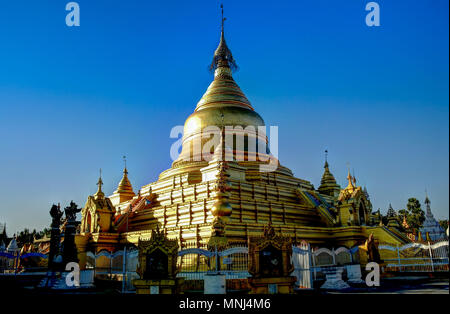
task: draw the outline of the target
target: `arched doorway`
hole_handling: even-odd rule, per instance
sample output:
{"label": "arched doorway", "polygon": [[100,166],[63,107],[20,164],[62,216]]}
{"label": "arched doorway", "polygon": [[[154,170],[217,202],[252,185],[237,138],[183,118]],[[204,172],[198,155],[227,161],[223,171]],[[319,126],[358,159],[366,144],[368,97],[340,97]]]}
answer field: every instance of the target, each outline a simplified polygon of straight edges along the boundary
{"label": "arched doorway", "polygon": [[91,232],[91,215],[89,211],[86,218],[85,231],[86,232]]}
{"label": "arched doorway", "polygon": [[359,208],[358,215],[359,213],[359,221],[360,225],[366,225],[366,216],[364,207],[362,203],[360,203]]}

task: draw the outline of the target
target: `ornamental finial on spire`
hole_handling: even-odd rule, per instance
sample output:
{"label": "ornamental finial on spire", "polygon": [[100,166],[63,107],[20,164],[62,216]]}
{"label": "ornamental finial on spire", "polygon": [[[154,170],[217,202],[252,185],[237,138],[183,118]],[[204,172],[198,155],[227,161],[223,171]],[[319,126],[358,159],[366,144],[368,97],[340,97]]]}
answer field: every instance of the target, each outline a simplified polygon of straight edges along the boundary
{"label": "ornamental finial on spire", "polygon": [[95,199],[100,199],[104,198],[104,194],[102,190],[103,181],[102,180],[102,171],[100,167],[100,173],[99,178],[97,183],[98,187],[98,189],[96,193],[94,195]]}
{"label": "ornamental finial on spire", "polygon": [[425,199],[425,204],[430,204],[430,201],[427,193],[427,189],[425,189],[426,198]]}
{"label": "ornamental finial on spire", "polygon": [[223,4],[221,4],[221,8],[222,18],[221,22],[222,20],[221,27],[222,34],[223,36],[224,28],[224,23],[226,19],[227,18],[224,18]]}
{"label": "ornamental finial on spire", "polygon": [[128,174],[127,167],[127,162],[125,154],[123,157],[124,167],[123,173],[126,174]]}
{"label": "ornamental finial on spire", "polygon": [[97,184],[99,187],[100,190],[102,185],[103,185],[102,176],[102,170],[100,167],[99,172],[99,179]]}
{"label": "ornamental finial on spire", "polygon": [[232,70],[236,70],[238,68],[236,63],[233,57],[231,52],[226,43],[224,35],[224,23],[226,19],[223,15],[223,4],[221,4],[222,19],[221,20],[221,38],[218,46],[214,53],[213,60],[210,66],[210,70],[214,71],[215,70],[220,67],[224,67],[229,68]]}
{"label": "ornamental finial on spire", "polygon": [[352,192],[355,188],[354,183],[354,179],[351,174],[350,170],[350,166],[348,162],[347,164],[348,170],[347,181],[348,179],[348,184],[346,188],[346,190],[348,190]]}

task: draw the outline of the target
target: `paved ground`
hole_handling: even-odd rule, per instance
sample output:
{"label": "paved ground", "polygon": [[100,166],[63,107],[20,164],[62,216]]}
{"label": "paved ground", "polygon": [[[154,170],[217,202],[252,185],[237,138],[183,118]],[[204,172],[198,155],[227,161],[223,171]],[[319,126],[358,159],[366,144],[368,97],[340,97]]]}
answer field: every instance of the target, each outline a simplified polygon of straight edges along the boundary
{"label": "paved ground", "polygon": [[[324,295],[325,294],[449,294],[449,277],[431,278],[427,276],[421,276],[411,275],[407,276],[382,279],[381,287],[368,287],[364,284],[359,285],[359,287],[355,287],[341,291],[324,291],[319,289],[304,291],[297,291],[297,293],[302,294]],[[0,276],[0,294],[10,292],[20,292],[28,294],[74,293],[74,291],[44,291],[31,288],[37,284],[39,280],[27,278],[20,276],[20,281],[13,276]],[[76,293],[103,294],[119,294],[121,286],[118,284],[113,286],[109,281],[104,284],[98,284],[96,289],[90,290],[77,291]],[[243,293],[229,291],[229,295]],[[201,295],[201,290],[197,292]]]}
{"label": "paved ground", "polygon": [[449,294],[449,283],[448,281],[446,282],[440,282],[425,284],[423,284],[417,287],[409,288],[405,289],[401,289],[397,291],[392,292],[392,293],[403,294]]}
{"label": "paved ground", "polygon": [[338,292],[324,292],[324,294],[338,294],[345,293],[368,294],[449,294],[449,279],[437,279],[431,280],[421,277],[405,277],[403,278],[393,278],[382,282],[380,287],[368,288],[361,287]]}

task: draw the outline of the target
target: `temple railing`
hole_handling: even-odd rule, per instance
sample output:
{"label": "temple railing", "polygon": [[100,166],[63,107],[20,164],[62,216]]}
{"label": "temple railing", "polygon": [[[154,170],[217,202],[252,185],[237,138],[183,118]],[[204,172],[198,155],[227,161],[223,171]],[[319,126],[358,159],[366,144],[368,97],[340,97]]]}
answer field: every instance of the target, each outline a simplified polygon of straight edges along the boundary
{"label": "temple railing", "polygon": [[226,248],[219,251],[211,250],[207,250],[205,246],[201,248],[197,248],[197,243],[188,243],[190,242],[184,244],[183,249],[178,252],[178,260],[177,264],[179,271],[176,277],[182,277],[186,280],[204,280],[204,276],[209,273],[219,272],[222,274],[226,275],[226,279],[245,279],[249,277],[248,268],[248,249],[246,245],[242,243],[237,243],[231,244]]}
{"label": "temple railing", "polygon": [[380,244],[378,248],[381,258],[386,264],[386,271],[391,272],[449,272],[449,241],[447,240],[437,242],[417,243],[411,243],[401,246],[395,246],[388,244]]}
{"label": "temple railing", "polygon": [[121,250],[112,253],[104,250],[96,254],[89,252],[86,253],[87,257],[86,262],[86,270],[93,270],[93,277],[108,279],[112,280],[117,277],[125,281],[125,285],[123,287],[124,292],[134,291],[134,287],[132,284],[132,280],[139,277],[136,271],[138,262],[138,250],[134,249],[130,249],[126,250]]}

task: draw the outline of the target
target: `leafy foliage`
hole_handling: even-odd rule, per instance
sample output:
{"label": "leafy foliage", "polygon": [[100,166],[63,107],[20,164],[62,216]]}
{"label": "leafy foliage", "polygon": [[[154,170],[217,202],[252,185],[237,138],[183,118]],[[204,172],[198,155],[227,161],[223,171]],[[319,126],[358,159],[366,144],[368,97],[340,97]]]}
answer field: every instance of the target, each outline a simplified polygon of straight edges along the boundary
{"label": "leafy foliage", "polygon": [[399,211],[399,214],[406,217],[407,222],[411,228],[416,229],[420,229],[422,226],[425,219],[425,214],[421,207],[421,205],[418,199],[414,198],[409,198],[408,201],[406,210],[404,209]]}
{"label": "leafy foliage", "polygon": [[[421,205],[418,199],[414,198],[409,198],[407,204],[406,209],[401,209],[397,211],[398,219],[399,223],[402,224],[403,218],[406,215],[406,220],[410,228],[417,230],[421,228],[425,219],[425,212],[421,209]],[[388,217],[382,214],[382,221],[385,226],[388,222]]]}
{"label": "leafy foliage", "polygon": [[20,246],[22,246],[27,243],[31,243],[35,240],[33,239],[38,239],[42,238],[46,235],[50,234],[50,230],[47,228],[39,232],[34,229],[34,230],[30,232],[31,231],[27,228],[26,228],[20,232],[16,235],[16,240],[20,248]]}
{"label": "leafy foliage", "polygon": [[447,220],[439,220],[439,223],[442,228],[446,231],[448,227],[449,223],[449,221]]}
{"label": "leafy foliage", "polygon": [[384,226],[387,226],[388,222],[388,217],[385,215],[381,215],[381,220]]}

